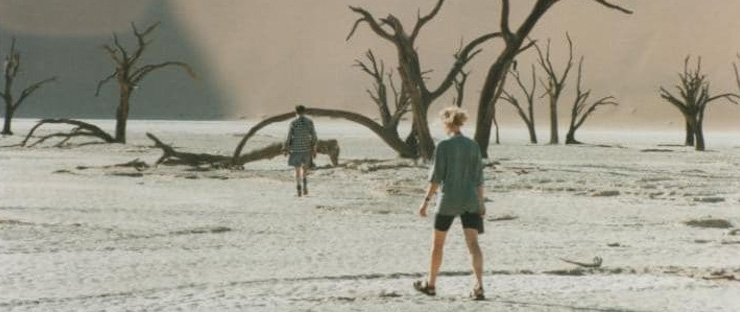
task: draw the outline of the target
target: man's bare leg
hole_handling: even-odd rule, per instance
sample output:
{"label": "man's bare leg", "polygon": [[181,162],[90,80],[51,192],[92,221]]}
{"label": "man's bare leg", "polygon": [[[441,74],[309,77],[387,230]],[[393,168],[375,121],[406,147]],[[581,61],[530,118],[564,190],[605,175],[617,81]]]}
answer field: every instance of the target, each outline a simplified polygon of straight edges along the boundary
{"label": "man's bare leg", "polygon": [[295,178],[296,184],[297,196],[300,197],[302,196],[301,183],[301,167],[295,167]]}
{"label": "man's bare leg", "polygon": [[309,174],[310,169],[307,164],[302,167],[302,173],[303,191],[303,195],[308,195],[307,179],[307,175]]}

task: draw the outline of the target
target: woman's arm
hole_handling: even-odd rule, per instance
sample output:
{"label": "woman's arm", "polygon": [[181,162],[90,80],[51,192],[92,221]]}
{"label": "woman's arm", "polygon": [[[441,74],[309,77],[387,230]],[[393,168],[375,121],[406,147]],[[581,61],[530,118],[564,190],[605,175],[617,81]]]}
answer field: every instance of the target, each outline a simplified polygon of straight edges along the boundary
{"label": "woman's arm", "polygon": [[418,212],[421,217],[427,217],[427,210],[429,202],[431,198],[436,192],[439,186],[440,185],[434,182],[431,182],[429,185],[426,196],[423,202],[420,206]]}
{"label": "woman's arm", "polygon": [[444,150],[443,143],[439,143],[435,149],[434,156],[434,162],[430,169],[429,178],[429,184],[427,192],[424,201],[420,206],[418,212],[421,217],[426,217],[428,205],[431,198],[437,191],[440,185],[444,180],[446,174],[446,170],[445,155]]}
{"label": "woman's arm", "polygon": [[483,185],[479,185],[478,188],[477,193],[478,191],[478,196],[481,207],[481,214],[482,216],[486,214],[486,207],[485,202],[484,189]]}

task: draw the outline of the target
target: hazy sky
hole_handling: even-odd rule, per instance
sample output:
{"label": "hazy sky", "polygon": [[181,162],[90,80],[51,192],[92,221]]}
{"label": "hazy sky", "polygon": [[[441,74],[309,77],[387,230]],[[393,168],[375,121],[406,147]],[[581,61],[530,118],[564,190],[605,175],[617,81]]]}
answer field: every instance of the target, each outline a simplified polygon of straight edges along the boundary
{"label": "hazy sky", "polygon": [[[342,108],[374,113],[374,107],[364,92],[372,81],[350,65],[370,47],[392,67],[396,64],[393,47],[376,36],[363,24],[349,42],[344,40],[356,17],[346,6],[361,5],[380,17],[393,12],[410,28],[420,7],[423,14],[435,4],[436,0],[222,0],[218,1],[170,0],[164,8],[172,18],[168,21],[185,39],[205,71],[214,92],[222,95],[217,104],[222,107],[225,117],[253,117],[288,110],[297,103],[313,106]],[[659,98],[658,87],[674,85],[685,55],[700,55],[715,92],[738,92],[732,73],[732,63],[740,49],[740,18],[740,0],[635,0],[613,1],[636,11],[632,16],[608,9],[588,0],[562,0],[539,23],[531,37],[540,40],[553,38],[552,48],[556,62],[566,56],[565,31],[569,32],[575,43],[575,54],[586,56],[584,84],[596,95],[615,95],[622,105],[605,109],[594,116],[592,125],[682,127],[681,118],[677,111]],[[157,1],[43,0],[0,0],[0,27],[4,33],[17,33],[44,38],[106,36],[113,30],[125,31],[130,20],[147,21],[158,17],[148,13]],[[452,56],[462,38],[469,40],[483,33],[497,31],[500,0],[447,0],[437,19],[428,24],[419,37],[418,48],[423,68],[433,70],[429,84],[435,86],[454,61]],[[474,112],[483,78],[502,43],[494,41],[485,45],[485,50],[466,68],[472,71],[467,88],[465,106]],[[740,130],[740,106],[717,102],[708,110],[707,123],[709,127]],[[515,0],[513,24],[517,26],[534,1]],[[564,121],[573,96],[566,92],[561,104]],[[532,51],[520,58],[520,69],[528,69],[533,55]],[[543,124],[547,114],[545,102],[540,101],[537,114]],[[452,100],[451,92],[432,109],[437,110]],[[517,119],[507,107],[502,118],[513,121]]]}

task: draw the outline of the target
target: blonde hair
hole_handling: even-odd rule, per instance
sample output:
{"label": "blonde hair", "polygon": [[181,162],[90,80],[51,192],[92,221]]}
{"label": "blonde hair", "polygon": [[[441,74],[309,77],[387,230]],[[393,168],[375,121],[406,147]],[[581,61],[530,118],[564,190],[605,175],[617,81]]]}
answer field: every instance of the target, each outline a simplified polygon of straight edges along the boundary
{"label": "blonde hair", "polygon": [[449,107],[445,108],[441,111],[439,115],[441,120],[445,126],[456,126],[461,127],[467,121],[468,117],[466,112],[462,109],[458,107],[454,106]]}

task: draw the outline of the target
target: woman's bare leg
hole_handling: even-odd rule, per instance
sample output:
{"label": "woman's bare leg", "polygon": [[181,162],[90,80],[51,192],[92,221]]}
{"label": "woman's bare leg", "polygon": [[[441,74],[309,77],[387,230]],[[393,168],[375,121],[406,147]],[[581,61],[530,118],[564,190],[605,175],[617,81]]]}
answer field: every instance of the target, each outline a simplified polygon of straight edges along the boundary
{"label": "woman's bare leg", "polygon": [[435,287],[436,283],[436,279],[438,275],[441,265],[443,257],[443,251],[447,233],[446,231],[435,230],[433,235],[433,239],[430,265],[428,283],[429,287]]}
{"label": "woman's bare leg", "polygon": [[483,255],[478,242],[478,229],[464,229],[464,233],[466,241],[467,246],[471,256],[473,270],[475,275],[476,281],[475,289],[482,288],[483,259]]}

